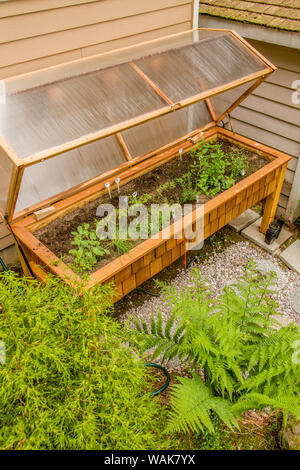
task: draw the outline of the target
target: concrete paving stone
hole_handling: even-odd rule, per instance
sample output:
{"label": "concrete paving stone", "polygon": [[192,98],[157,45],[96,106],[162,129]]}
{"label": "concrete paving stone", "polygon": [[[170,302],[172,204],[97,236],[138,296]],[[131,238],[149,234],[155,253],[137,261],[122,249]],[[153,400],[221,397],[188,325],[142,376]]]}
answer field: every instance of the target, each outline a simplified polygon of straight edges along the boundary
{"label": "concrete paving stone", "polygon": [[258,219],[260,218],[260,215],[256,212],[250,209],[249,209],[234,219],[229,225],[232,228],[237,232],[239,232],[247,227],[253,223]]}
{"label": "concrete paving stone", "polygon": [[287,248],[283,251],[282,251],[280,255],[280,259],[291,269],[300,274],[300,240],[298,239]]}
{"label": "concrete paving stone", "polygon": [[282,229],[280,234],[278,238],[270,245],[264,242],[265,235],[260,232],[259,229],[261,221],[261,217],[256,221],[240,232],[244,237],[253,242],[273,255],[279,249],[281,245],[287,241],[292,235],[289,231],[284,228]]}

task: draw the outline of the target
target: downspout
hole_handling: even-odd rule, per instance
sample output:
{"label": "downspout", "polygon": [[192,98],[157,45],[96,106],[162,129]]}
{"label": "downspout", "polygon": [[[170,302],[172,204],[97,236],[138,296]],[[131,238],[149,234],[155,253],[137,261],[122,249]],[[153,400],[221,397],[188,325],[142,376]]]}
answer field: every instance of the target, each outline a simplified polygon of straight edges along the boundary
{"label": "downspout", "polygon": [[194,0],[193,3],[193,29],[195,29],[199,27],[199,12],[200,0]]}
{"label": "downspout", "polygon": [[289,222],[294,222],[295,219],[299,216],[300,216],[300,201],[299,203],[300,197],[300,156],[299,154],[298,161],[296,171],[295,173],[291,191],[289,198],[288,203],[286,210],[285,219]]}

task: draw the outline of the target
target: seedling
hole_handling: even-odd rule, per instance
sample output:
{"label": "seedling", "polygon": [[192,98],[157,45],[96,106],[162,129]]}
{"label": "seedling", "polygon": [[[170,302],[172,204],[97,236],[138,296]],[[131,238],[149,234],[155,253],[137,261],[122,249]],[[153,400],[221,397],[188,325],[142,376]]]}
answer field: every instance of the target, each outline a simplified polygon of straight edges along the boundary
{"label": "seedling", "polygon": [[133,194],[128,197],[130,205],[131,204],[137,204],[138,201],[137,200],[138,193],[136,192],[133,193]]}
{"label": "seedling", "polygon": [[119,238],[119,234],[117,234],[117,238],[113,239],[111,243],[112,247],[117,251],[118,255],[121,255],[130,251],[131,247],[131,241],[126,239],[121,239]]}
{"label": "seedling", "polygon": [[240,177],[240,176],[244,176],[248,167],[248,163],[246,159],[246,156],[243,149],[237,149],[235,148],[231,151],[229,163],[231,172],[232,179],[236,179]]}
{"label": "seedling", "polygon": [[72,232],[74,239],[71,243],[72,245],[78,247],[68,251],[74,258],[74,269],[79,272],[83,272],[91,270],[102,256],[109,254],[109,250],[105,249],[101,247],[100,242],[97,237],[95,230],[90,230],[90,224],[86,223],[78,227],[77,232]]}

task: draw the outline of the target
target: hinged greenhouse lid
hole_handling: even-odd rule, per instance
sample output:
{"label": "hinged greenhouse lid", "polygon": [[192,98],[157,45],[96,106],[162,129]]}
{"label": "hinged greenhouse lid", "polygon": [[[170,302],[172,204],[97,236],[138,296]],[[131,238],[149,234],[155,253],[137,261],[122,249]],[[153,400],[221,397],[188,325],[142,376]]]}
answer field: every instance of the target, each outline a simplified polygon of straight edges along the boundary
{"label": "hinged greenhouse lid", "polygon": [[81,60],[4,80],[0,84],[0,136],[0,211],[12,220],[15,212],[25,214],[37,210],[43,201],[56,197],[61,198],[63,194],[83,183],[127,162],[135,163],[137,157],[154,154],[156,150],[210,124],[217,124],[276,68],[243,39],[233,31],[199,29],[175,35]]}

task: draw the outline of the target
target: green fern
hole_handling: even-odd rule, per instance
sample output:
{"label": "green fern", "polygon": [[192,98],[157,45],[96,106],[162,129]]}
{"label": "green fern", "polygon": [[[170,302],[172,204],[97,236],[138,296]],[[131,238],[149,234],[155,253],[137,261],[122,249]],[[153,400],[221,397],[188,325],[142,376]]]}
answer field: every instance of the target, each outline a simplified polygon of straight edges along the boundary
{"label": "green fern", "polygon": [[206,428],[213,434],[214,428],[211,418],[212,411],[231,429],[238,426],[234,413],[232,411],[233,406],[230,401],[219,397],[215,397],[211,388],[203,382],[201,378],[194,374],[193,380],[185,378],[179,378],[180,383],[174,386],[171,393],[172,401],[172,405],[174,412],[170,417],[167,429],[168,432],[176,432],[183,431],[187,432],[191,430],[196,433],[200,430],[202,431]]}

